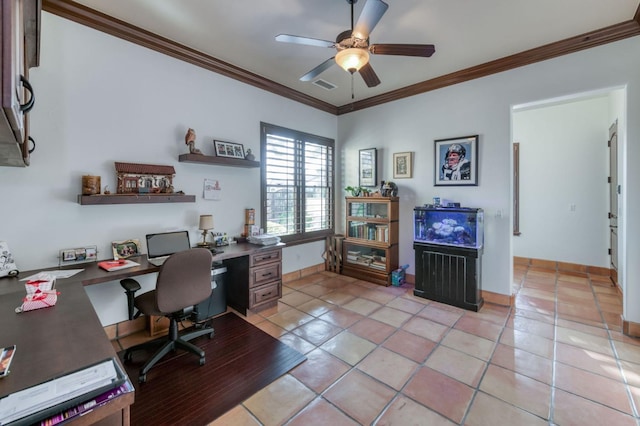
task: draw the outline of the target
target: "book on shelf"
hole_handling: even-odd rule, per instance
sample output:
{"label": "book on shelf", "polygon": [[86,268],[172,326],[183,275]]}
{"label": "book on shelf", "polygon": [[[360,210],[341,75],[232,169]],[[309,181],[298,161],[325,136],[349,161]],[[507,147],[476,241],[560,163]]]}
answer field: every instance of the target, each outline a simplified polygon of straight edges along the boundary
{"label": "book on shelf", "polygon": [[139,263],[132,261],[128,259],[119,259],[117,260],[109,260],[98,262],[98,266],[103,269],[107,271],[114,271],[118,270],[132,267],[141,265]]}

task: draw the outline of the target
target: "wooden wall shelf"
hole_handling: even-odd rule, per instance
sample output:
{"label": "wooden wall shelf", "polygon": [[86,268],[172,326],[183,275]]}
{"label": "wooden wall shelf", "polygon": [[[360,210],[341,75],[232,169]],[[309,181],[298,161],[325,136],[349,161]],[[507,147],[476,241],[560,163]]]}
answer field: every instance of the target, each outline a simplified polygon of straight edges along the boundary
{"label": "wooden wall shelf", "polygon": [[118,204],[138,204],[161,203],[174,203],[195,202],[195,195],[173,194],[133,194],[129,195],[121,194],[114,194],[112,195],[78,195],[78,203],[82,205],[95,205]]}
{"label": "wooden wall shelf", "polygon": [[260,166],[260,162],[243,159],[212,156],[193,154],[181,154],[179,157],[179,162],[183,162],[215,165],[236,167],[251,168],[255,168]]}

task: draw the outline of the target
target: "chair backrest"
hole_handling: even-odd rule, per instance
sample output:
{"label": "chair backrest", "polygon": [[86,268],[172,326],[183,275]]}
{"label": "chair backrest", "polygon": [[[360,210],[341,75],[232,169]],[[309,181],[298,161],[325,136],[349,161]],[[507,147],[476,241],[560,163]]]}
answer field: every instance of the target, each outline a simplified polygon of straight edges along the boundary
{"label": "chair backrest", "polygon": [[202,248],[195,248],[175,253],[166,259],[159,272],[156,285],[156,301],[159,311],[165,313],[172,313],[199,303],[209,297],[212,290],[211,277],[212,255],[208,249]]}

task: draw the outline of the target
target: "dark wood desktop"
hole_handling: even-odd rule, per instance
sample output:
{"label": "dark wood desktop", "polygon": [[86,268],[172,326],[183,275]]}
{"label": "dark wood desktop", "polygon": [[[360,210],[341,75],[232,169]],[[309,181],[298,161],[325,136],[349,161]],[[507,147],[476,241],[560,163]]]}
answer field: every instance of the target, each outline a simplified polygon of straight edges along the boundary
{"label": "dark wood desktop", "polygon": [[[23,278],[48,269],[53,270],[59,268],[47,268],[23,272],[17,277],[0,278],[0,347],[17,345],[9,376],[0,379],[0,398],[55,378],[60,377],[89,365],[117,356],[83,287],[156,272],[160,269],[147,261],[146,254],[132,259],[141,265],[116,271],[108,272],[99,268],[96,262],[76,265],[74,269],[85,269],[71,278],[56,280],[56,287],[60,293],[56,306],[17,314],[14,309],[20,305],[26,293]],[[129,425],[129,407],[134,401],[134,391],[116,399],[75,420],[74,424],[83,425],[96,423]],[[214,261],[235,260],[246,257],[246,264],[263,253],[277,251],[279,260],[281,245],[264,247],[248,244],[235,244],[219,248],[225,252],[214,255]],[[254,280],[245,275],[240,287],[250,287]],[[252,269],[243,269],[243,275]],[[243,298],[249,294],[244,290]],[[123,295],[122,304],[127,303]]]}

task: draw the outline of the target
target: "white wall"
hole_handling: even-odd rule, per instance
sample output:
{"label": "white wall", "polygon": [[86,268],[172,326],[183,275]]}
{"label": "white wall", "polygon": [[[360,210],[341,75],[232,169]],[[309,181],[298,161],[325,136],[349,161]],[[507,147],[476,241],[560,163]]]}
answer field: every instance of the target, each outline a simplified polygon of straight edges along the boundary
{"label": "white wall", "polygon": [[[483,261],[483,289],[502,294],[509,294],[512,277],[511,206],[511,145],[513,138],[510,120],[510,109],[516,105],[598,90],[626,87],[626,110],[629,117],[640,117],[640,56],[628,54],[640,50],[640,36],[583,51],[368,109],[340,117],[338,129],[341,153],[345,156],[340,176],[341,187],[357,182],[357,170],[343,166],[356,161],[358,149],[376,147],[382,151],[381,179],[392,180],[391,161],[394,152],[415,151],[414,179],[397,180],[401,197],[400,264],[411,264],[409,272],[414,273],[414,253],[412,247],[411,211],[413,206],[427,203],[435,196],[452,199],[470,207],[485,208],[485,247]],[[479,185],[475,187],[433,187],[434,139],[479,134]],[[631,183],[640,181],[640,169],[625,166],[640,161],[640,121],[626,122],[625,140],[621,142],[626,157],[621,160],[623,197],[621,233],[626,239],[626,252],[622,255],[629,259],[640,259],[640,222],[630,219],[640,217],[640,192],[626,189]],[[626,284],[624,317],[629,321],[640,322],[640,309],[634,301],[640,297],[640,262],[623,262],[622,279]]]}
{"label": "white wall", "polygon": [[594,98],[578,100],[517,111],[513,115],[513,129],[514,141],[520,143],[520,227],[521,235],[513,238],[513,252],[515,256],[559,261],[608,268],[609,264],[609,222],[606,215],[609,210],[609,185],[606,180],[609,175],[608,150],[607,145],[609,122],[609,97],[604,94]]}
{"label": "white wall", "polygon": [[[393,152],[415,151],[414,179],[397,180],[402,204],[400,261],[414,266],[411,232],[411,209],[438,196],[459,201],[464,205],[483,207],[486,213],[483,289],[503,294],[510,294],[511,268],[510,167],[511,143],[510,110],[515,105],[604,88],[626,87],[626,106],[628,117],[640,117],[640,56],[628,53],[640,51],[640,36],[342,116],[336,117],[44,13],[41,66],[31,71],[37,99],[31,118],[32,132],[38,143],[31,167],[23,169],[0,168],[2,198],[0,239],[9,243],[22,270],[55,265],[59,249],[97,243],[103,258],[112,240],[144,236],[146,232],[177,228],[189,229],[195,243],[198,214],[213,213],[217,230],[240,233],[244,208],[257,206],[259,198],[259,171],[178,163],[177,156],[185,151],[183,136],[189,126],[197,130],[197,145],[210,154],[212,138],[238,142],[259,153],[259,121],[263,121],[332,138],[338,142],[337,188],[357,183],[357,149],[380,147],[381,179],[392,180],[390,166]],[[221,202],[199,200],[193,204],[177,204],[102,206],[80,206],[76,201],[82,174],[98,174],[114,185],[113,161],[173,164],[177,172],[175,188],[200,196],[203,178],[219,178],[225,191]],[[640,182],[640,168],[626,166],[640,162],[640,121],[629,120],[624,130],[622,174],[621,240],[627,242],[620,255],[635,261],[625,263],[620,277],[625,284],[625,319],[640,322],[640,266],[640,221],[630,219],[640,217],[640,192],[626,189],[631,183]],[[479,133],[479,187],[433,187],[433,140]],[[117,283],[101,294],[102,285],[89,288],[104,325],[124,318],[125,307],[122,292]],[[321,243],[285,249],[284,272],[321,262]],[[337,225],[344,227],[342,196],[338,196]]]}
{"label": "white wall", "polygon": [[[193,243],[199,240],[198,219],[199,214],[214,214],[215,231],[225,231],[233,236],[241,234],[245,208],[253,207],[259,212],[261,170],[180,163],[177,155],[188,152],[183,140],[188,127],[195,128],[197,135],[197,145],[204,153],[213,154],[213,138],[240,143],[260,157],[259,123],[263,121],[335,139],[337,117],[328,114],[43,12],[41,67],[32,69],[31,80],[36,92],[36,105],[30,115],[32,134],[38,143],[29,168],[0,167],[2,197],[0,240],[7,241],[21,270],[57,265],[59,249],[97,244],[100,258],[110,258],[110,241],[132,238],[144,239],[145,233],[176,229],[188,229]],[[176,168],[175,189],[198,196],[196,203],[128,205],[82,206],[75,201],[81,190],[81,176],[86,174],[101,175],[103,184],[115,191],[114,161],[172,165]],[[104,325],[126,319],[126,302],[119,284],[108,283],[87,288]],[[322,262],[323,243],[295,246],[295,256],[289,248],[284,250],[283,269],[285,273]],[[223,188],[222,201],[202,200],[202,185],[205,178],[219,179]],[[144,276],[141,281],[152,283],[154,276]]]}

